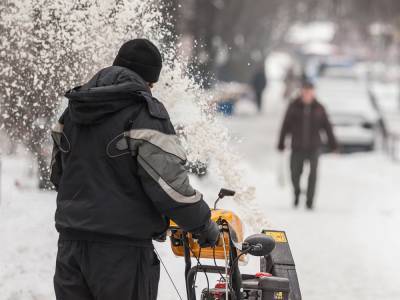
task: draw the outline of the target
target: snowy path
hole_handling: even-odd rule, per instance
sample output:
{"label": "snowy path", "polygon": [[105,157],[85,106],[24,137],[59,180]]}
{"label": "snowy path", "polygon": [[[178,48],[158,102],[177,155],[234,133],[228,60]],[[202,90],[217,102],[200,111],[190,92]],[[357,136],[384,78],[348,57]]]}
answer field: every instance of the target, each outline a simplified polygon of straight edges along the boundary
{"label": "snowy path", "polygon": [[[302,207],[296,210],[291,208],[291,191],[288,179],[284,188],[280,188],[277,182],[277,170],[281,159],[275,150],[278,131],[283,111],[282,104],[271,98],[264,117],[258,117],[254,124],[252,119],[233,119],[227,122],[228,126],[234,134],[244,141],[238,145],[240,153],[246,154],[250,168],[250,176],[257,186],[258,201],[262,203],[266,214],[273,225],[287,231],[296,263],[304,298],[308,300],[317,299],[400,299],[400,272],[400,242],[398,238],[398,231],[400,227],[400,189],[398,182],[400,175],[400,164],[394,164],[388,158],[380,154],[326,155],[321,159],[320,178],[315,212],[308,212]],[[248,134],[248,128],[255,134]]]}
{"label": "snowy path", "polygon": [[[277,184],[277,170],[279,158],[274,149],[283,106],[280,102],[271,99],[266,108],[266,113],[255,118],[243,117],[223,121],[242,142],[235,147],[244,157],[244,165],[247,170],[247,181],[257,187],[257,200],[268,219],[273,226],[287,231],[296,263],[302,289],[305,300],[322,299],[326,300],[383,299],[400,299],[400,262],[400,242],[397,236],[400,225],[400,191],[397,183],[400,176],[400,165],[393,165],[387,158],[377,154],[363,154],[347,156],[327,155],[322,158],[317,206],[315,212],[308,212],[302,207],[295,211],[291,206],[291,193],[289,183],[282,187]],[[55,193],[45,193],[32,190],[16,190],[14,180],[21,177],[26,163],[22,158],[5,158],[3,168],[3,198],[0,209],[0,300],[53,300],[52,282],[57,236],[53,227],[53,216],[55,208]],[[168,244],[157,244],[157,248],[178,286],[183,290],[183,259],[173,257]],[[195,184],[204,192],[208,200],[213,199],[219,188],[211,177],[200,180],[195,180]],[[162,272],[159,300],[177,300],[176,295],[164,272]],[[235,208],[234,203],[224,199],[221,206]],[[249,265],[254,266],[254,259]]]}
{"label": "snowy path", "polygon": [[278,188],[275,175],[266,170],[253,171],[254,180],[265,179],[257,186],[258,201],[264,204],[265,212],[273,226],[287,231],[297,266],[304,299],[377,299],[390,296],[394,299],[400,299],[399,277],[400,257],[400,244],[397,233],[400,226],[400,209],[399,205],[400,195],[396,182],[400,175],[400,167],[391,165],[387,158],[376,155],[358,155],[354,157],[324,157],[321,164],[320,181],[316,212],[308,212],[302,207],[296,210],[291,208],[291,195],[289,185],[283,189]]}

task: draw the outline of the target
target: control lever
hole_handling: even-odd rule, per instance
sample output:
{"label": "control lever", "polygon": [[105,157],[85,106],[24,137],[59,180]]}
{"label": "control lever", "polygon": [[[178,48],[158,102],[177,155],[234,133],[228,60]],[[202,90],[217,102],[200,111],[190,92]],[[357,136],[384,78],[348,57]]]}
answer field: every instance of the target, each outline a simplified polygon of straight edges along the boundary
{"label": "control lever", "polygon": [[236,192],[235,191],[223,188],[222,187],[218,195],[218,199],[214,202],[214,210],[217,209],[217,203],[226,196],[234,196]]}

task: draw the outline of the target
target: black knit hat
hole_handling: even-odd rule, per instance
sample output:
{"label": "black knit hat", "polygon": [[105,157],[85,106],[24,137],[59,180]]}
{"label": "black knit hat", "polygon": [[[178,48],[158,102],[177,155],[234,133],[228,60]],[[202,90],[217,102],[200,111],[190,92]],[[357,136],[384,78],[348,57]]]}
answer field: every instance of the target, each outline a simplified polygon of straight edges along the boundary
{"label": "black knit hat", "polygon": [[132,70],[138,74],[145,80],[150,83],[157,82],[159,78],[160,73],[162,66],[162,59],[161,54],[157,47],[153,43],[146,39],[133,39],[123,44],[120,49],[114,61],[113,65],[120,66],[128,68]]}

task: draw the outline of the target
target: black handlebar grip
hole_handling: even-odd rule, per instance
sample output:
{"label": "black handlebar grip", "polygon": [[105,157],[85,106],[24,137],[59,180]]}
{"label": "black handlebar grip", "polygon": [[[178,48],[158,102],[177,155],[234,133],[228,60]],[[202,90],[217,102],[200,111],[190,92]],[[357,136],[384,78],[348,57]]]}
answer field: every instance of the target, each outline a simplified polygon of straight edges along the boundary
{"label": "black handlebar grip", "polygon": [[272,238],[263,234],[255,234],[246,238],[244,242],[243,241],[244,250],[248,250],[248,254],[255,256],[264,256],[270,254],[275,247],[275,240]]}
{"label": "black handlebar grip", "polygon": [[235,191],[223,188],[222,188],[219,193],[218,195],[220,199],[221,198],[222,198],[226,196],[234,196],[236,192]]}

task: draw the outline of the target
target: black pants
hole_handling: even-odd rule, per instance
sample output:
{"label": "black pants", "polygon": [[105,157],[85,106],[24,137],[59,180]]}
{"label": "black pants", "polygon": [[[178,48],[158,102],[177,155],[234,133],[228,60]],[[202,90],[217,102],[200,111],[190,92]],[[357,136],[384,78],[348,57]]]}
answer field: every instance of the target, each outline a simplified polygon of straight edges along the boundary
{"label": "black pants", "polygon": [[300,182],[303,171],[304,162],[308,161],[310,165],[310,171],[308,179],[307,196],[307,205],[312,207],[314,198],[316,186],[317,176],[318,161],[319,157],[319,151],[302,152],[304,151],[293,151],[291,155],[290,165],[291,173],[291,177],[295,195],[297,198],[301,192]]}
{"label": "black pants", "polygon": [[256,103],[258,111],[261,112],[262,108],[262,92],[264,91],[260,90],[262,91],[256,91]]}
{"label": "black pants", "polygon": [[142,247],[110,243],[98,242],[61,240],[59,241],[54,282],[55,291],[57,300],[112,300],[116,299],[121,300],[153,300],[157,299],[157,294],[160,268],[159,261],[151,247]]}

